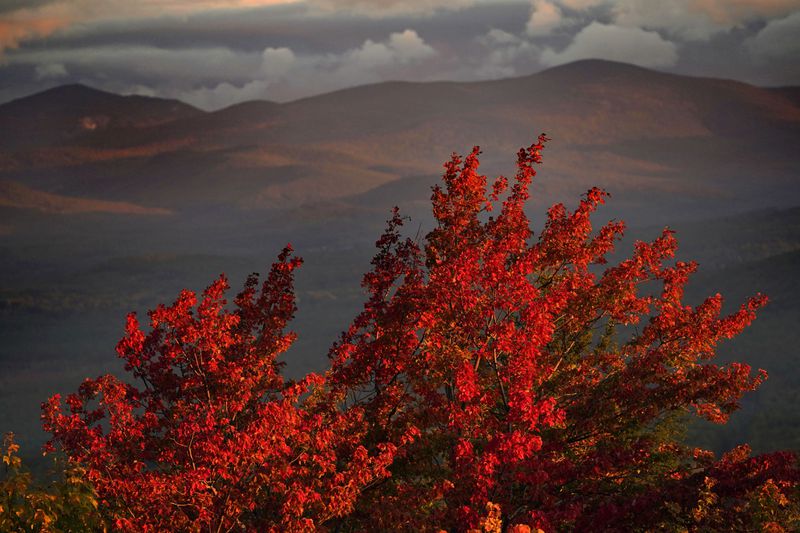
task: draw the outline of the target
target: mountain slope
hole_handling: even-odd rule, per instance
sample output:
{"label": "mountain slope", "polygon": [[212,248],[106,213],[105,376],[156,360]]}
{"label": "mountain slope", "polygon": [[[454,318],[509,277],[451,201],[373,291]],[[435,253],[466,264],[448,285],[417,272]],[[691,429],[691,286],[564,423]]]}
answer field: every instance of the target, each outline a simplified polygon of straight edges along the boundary
{"label": "mountain slope", "polygon": [[4,135],[0,141],[0,148],[9,149],[50,146],[72,141],[84,135],[122,128],[139,128],[150,127],[201,114],[200,110],[178,101],[140,96],[122,96],[77,84],[58,87],[0,105],[0,130],[14,132],[14,135]]}
{"label": "mountain slope", "polygon": [[0,181],[0,207],[12,207],[18,209],[32,209],[47,213],[73,214],[78,213],[91,213],[95,212],[140,215],[162,215],[171,214],[168,210],[141,206],[127,202],[119,202],[73,198],[34,190],[17,183]]}

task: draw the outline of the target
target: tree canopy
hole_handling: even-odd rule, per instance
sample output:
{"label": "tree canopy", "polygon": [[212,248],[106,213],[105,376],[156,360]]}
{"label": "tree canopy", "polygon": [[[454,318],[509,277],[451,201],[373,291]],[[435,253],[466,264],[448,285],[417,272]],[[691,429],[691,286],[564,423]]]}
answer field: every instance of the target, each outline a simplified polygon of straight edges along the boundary
{"label": "tree canopy", "polygon": [[436,225],[421,241],[402,237],[403,219],[395,209],[363,284],[368,296],[363,309],[329,351],[330,368],[296,382],[282,378],[280,357],[295,337],[286,329],[295,311],[293,272],[302,263],[287,246],[262,282],[252,275],[232,302],[226,302],[227,280],[222,276],[199,296],[185,290],[173,304],[150,311],[147,332],[132,314],[117,349],[134,381],[107,376],[86,380],[75,395],[53,397],[42,406],[44,426],[52,435],[49,450],[60,450],[84,470],[109,526],[121,530],[250,531],[476,530],[483,531],[652,530],[697,531],[742,529],[791,530],[800,527],[797,456],[789,451],[752,457],[746,444],[717,459],[711,452],[682,444],[680,429],[690,415],[724,424],[744,393],[755,389],[767,375],[744,364],[715,365],[716,345],[745,329],[767,298],[755,295],[730,316],[721,316],[722,297],[715,294],[693,308],[682,301],[684,286],[698,265],[674,260],[677,239],[669,229],[652,242],[637,242],[629,259],[609,266],[606,259],[625,230],[621,221],[594,228],[590,217],[609,195],[598,189],[590,189],[573,212],[560,203],[550,208],[544,227],[535,235],[524,209],[547,137],[518,152],[516,176],[491,180],[479,172],[479,148],[462,158],[454,154],[431,198]]}

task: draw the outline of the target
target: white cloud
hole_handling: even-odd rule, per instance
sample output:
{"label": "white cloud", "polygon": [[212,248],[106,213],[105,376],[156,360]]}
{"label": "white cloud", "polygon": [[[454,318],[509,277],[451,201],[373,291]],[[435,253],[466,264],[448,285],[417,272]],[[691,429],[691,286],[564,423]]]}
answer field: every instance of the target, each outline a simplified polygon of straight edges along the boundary
{"label": "white cloud", "polygon": [[658,33],[646,31],[638,28],[628,28],[592,22],[575,36],[571,44],[559,52],[549,48],[543,51],[541,58],[543,64],[553,66],[583,59],[603,59],[630,63],[647,67],[664,67],[673,65],[677,60],[677,48],[675,44],[662,38]]}
{"label": "white cloud", "polygon": [[265,49],[262,54],[262,60],[260,69],[260,73],[268,79],[280,78],[285,76],[289,72],[296,61],[296,57],[292,50],[286,47],[276,48],[269,47]]}
{"label": "white cloud", "polygon": [[389,79],[402,79],[402,70],[419,64],[436,55],[436,51],[429,45],[413,30],[408,29],[402,32],[392,33],[386,41],[376,42],[368,39],[359,47],[336,54],[312,55],[302,56],[295,64],[280,91],[284,91],[302,96],[361,84],[378,82]]}
{"label": "white cloud", "polygon": [[402,32],[391,33],[385,41],[377,42],[368,39],[359,47],[336,54],[316,54],[298,55],[289,48],[268,48],[261,54],[261,65],[249,73],[256,78],[245,83],[236,84],[228,82],[219,83],[211,87],[203,87],[184,91],[174,95],[202,108],[213,109],[241,101],[257,99],[286,100],[360,84],[380,81],[391,78],[397,69],[417,64],[435,55],[436,51],[430,46],[413,30],[408,29]]}
{"label": "white cloud", "polygon": [[399,61],[404,62],[414,61],[435,55],[434,49],[427,44],[414,30],[408,29],[400,33],[392,33],[389,38],[388,47]]}
{"label": "white cloud", "polygon": [[554,30],[560,27],[564,22],[560,8],[555,4],[548,0],[533,0],[530,17],[526,27],[527,33],[532,36],[543,36],[551,34]]}
{"label": "white cloud", "polygon": [[745,42],[745,46],[751,54],[758,58],[796,58],[800,57],[800,12],[796,12],[786,17],[771,21],[756,35]]}
{"label": "white cloud", "polygon": [[162,84],[160,95],[177,97],[204,108],[210,109],[249,99],[289,99],[360,84],[405,77],[397,74],[405,68],[411,68],[435,56],[437,52],[411,28],[400,32],[391,33],[384,41],[365,40],[361,46],[336,53],[298,55],[288,47],[268,47],[261,53],[245,52],[223,47],[190,49],[167,49],[148,46],[104,46],[100,47],[27,51],[18,51],[9,57],[8,62],[35,66],[40,76],[56,76],[69,70],[78,73],[82,70],[92,72],[95,78],[117,79],[122,76],[148,80],[141,86],[148,87],[151,83]]}
{"label": "white cloud", "polygon": [[269,81],[261,80],[254,80],[239,86],[226,82],[220,83],[213,87],[204,87],[183,91],[170,95],[199,108],[211,110],[218,109],[239,102],[264,99],[268,96]]}
{"label": "white cloud", "polygon": [[639,0],[627,0],[614,6],[614,19],[615,23],[622,26],[639,28],[644,27],[651,29],[661,29],[686,40],[705,40],[722,28],[713,20],[707,11],[689,9],[689,0],[680,0],[665,2],[647,2]]}
{"label": "white cloud", "polygon": [[367,39],[361,47],[346,52],[341,59],[341,68],[370,69],[391,65],[396,63],[403,64],[427,58],[435,54],[434,49],[424,42],[414,30],[408,29],[400,33],[392,33],[387,41],[377,43]]}
{"label": "white cloud", "polygon": [[245,81],[252,78],[253,72],[258,69],[261,62],[260,54],[238,52],[225,47],[168,49],[150,46],[102,46],[98,47],[45,49],[32,51],[20,51],[9,56],[8,61],[13,64],[25,64],[38,65],[56,63],[63,65],[72,71],[83,69],[111,77],[116,73],[132,74],[144,78],[156,78],[176,83],[199,83],[205,80],[216,79],[240,80]]}
{"label": "white cloud", "polygon": [[497,28],[491,28],[485,35],[478,37],[478,41],[487,46],[504,45],[513,45],[518,44],[521,40],[521,38],[513,34]]}
{"label": "white cloud", "polygon": [[[534,27],[540,26],[545,29],[555,22],[557,11],[564,20],[563,9],[585,15],[591,10],[598,8],[602,9],[613,25],[663,31],[674,37],[689,41],[698,41],[707,40],[715,34],[743,26],[748,23],[784,17],[800,8],[800,0],[533,0],[534,7],[541,2],[551,6],[543,6],[539,11],[540,21],[531,20],[530,24]],[[536,8],[531,14],[536,16]]]}

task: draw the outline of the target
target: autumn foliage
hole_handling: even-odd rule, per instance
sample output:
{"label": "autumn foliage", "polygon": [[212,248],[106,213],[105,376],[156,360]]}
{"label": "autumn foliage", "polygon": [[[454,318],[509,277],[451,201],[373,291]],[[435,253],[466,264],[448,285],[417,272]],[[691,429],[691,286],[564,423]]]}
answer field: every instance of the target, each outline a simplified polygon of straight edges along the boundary
{"label": "autumn foliage", "polygon": [[77,464],[70,462],[58,465],[58,475],[45,487],[34,482],[32,474],[25,469],[18,454],[19,446],[15,441],[12,433],[4,436],[1,450],[2,458],[0,482],[0,532],[28,532],[95,531],[104,529],[104,519],[98,508],[98,502],[93,488],[86,478],[84,468]]}
{"label": "autumn foliage", "polygon": [[625,228],[619,221],[594,229],[589,218],[608,195],[592,188],[573,212],[555,204],[537,236],[524,211],[545,137],[518,154],[516,176],[490,181],[479,172],[478,148],[462,159],[454,154],[432,196],[436,226],[421,243],[401,236],[404,219],[395,210],[363,285],[369,294],[363,310],[330,350],[330,369],[295,382],[283,379],[279,358],[295,337],[286,330],[295,310],[292,274],[301,262],[286,248],[261,284],[253,275],[230,305],[224,297],[228,282],[222,276],[199,297],[185,290],[173,304],[151,311],[147,333],[132,314],[117,349],[137,385],[109,376],[86,380],[75,395],[51,398],[43,407],[44,426],[53,436],[48,448],[61,450],[85,470],[110,528],[141,531],[476,530],[485,531],[643,530],[698,531],[740,529],[791,530],[800,526],[797,456],[788,452],[752,457],[745,445],[716,460],[710,452],[682,445],[678,429],[691,414],[723,424],[742,396],[767,377],[743,364],[714,365],[716,345],[745,329],[767,299],[755,296],[731,316],[721,316],[722,297],[713,295],[695,308],[682,303],[683,289],[696,264],[673,261],[677,242],[669,229],[651,243],[637,243],[629,259],[608,267],[605,260]]}
{"label": "autumn foliage", "polygon": [[220,277],[204,292],[199,303],[193,292],[184,291],[171,307],[162,306],[150,313],[151,333],[144,335],[134,315],[128,317],[127,334],[117,346],[117,353],[126,360],[126,369],[143,384],[140,389],[109,375],[84,382],[77,394],[66,398],[67,413],[62,413],[60,398],[56,395],[42,407],[45,427],[72,459],[89,467],[88,475],[118,529],[144,531],[191,530],[231,531],[243,527],[260,529],[267,526],[283,531],[302,531],[350,512],[360,488],[387,475],[395,446],[385,442],[370,451],[360,443],[366,424],[357,410],[344,411],[314,406],[314,398],[299,399],[322,384],[322,377],[311,375],[297,383],[283,381],[277,356],[291,344],[294,336],[283,331],[295,310],[291,273],[301,262],[285,249],[261,286],[253,275],[234,301],[235,311],[228,311],[223,296],[228,284]]}

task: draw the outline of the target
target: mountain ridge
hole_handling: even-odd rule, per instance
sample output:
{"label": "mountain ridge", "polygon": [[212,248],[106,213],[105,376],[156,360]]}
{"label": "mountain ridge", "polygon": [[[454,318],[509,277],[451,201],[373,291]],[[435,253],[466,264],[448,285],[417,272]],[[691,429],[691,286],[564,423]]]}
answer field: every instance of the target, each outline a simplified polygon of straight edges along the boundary
{"label": "mountain ridge", "polygon": [[745,85],[751,87],[779,92],[793,92],[800,91],[800,86],[760,86],[732,78],[702,76],[674,73],[613,60],[591,58],[578,60],[550,67],[528,74],[491,79],[464,81],[436,80],[430,81],[389,80],[352,86],[281,102],[264,99],[255,99],[238,102],[210,111],[203,110],[178,98],[172,98],[135,94],[118,93],[79,82],[63,84],[15,98],[0,103],[0,110],[7,105],[38,96],[65,90],[116,96],[135,99],[139,98],[179,102],[204,113],[215,113],[251,103],[263,103],[281,106],[356,89],[388,85],[418,85],[441,84],[461,85],[501,83],[511,80],[519,80],[543,75],[550,76],[575,70],[580,71],[584,74],[590,73],[607,75],[624,73],[633,74],[647,74],[675,78],[689,78],[708,81],[718,81]]}
{"label": "mountain ridge", "polygon": [[[682,204],[708,200],[721,208],[731,193],[738,210],[799,200],[790,188],[797,168],[790,146],[800,140],[800,109],[789,91],[760,88],[737,81],[683,76],[610,61],[586,59],[522,77],[471,82],[386,82],[350,88],[283,103],[258,100],[241,103],[209,113],[168,100],[132,96],[122,97],[76,84],[29,97],[27,102],[54,100],[53,95],[76,94],[81,104],[60,113],[38,114],[17,117],[14,138],[0,143],[0,177],[44,192],[175,209],[218,203],[234,209],[272,209],[330,202],[355,202],[369,191],[403,179],[435,174],[453,150],[462,152],[479,143],[484,150],[483,162],[488,173],[508,172],[507,156],[545,130],[554,140],[546,167],[552,178],[540,183],[552,197],[575,196],[593,184],[641,198],[658,194]],[[759,174],[771,188],[759,190],[749,176]],[[0,105],[0,126],[10,104]],[[88,108],[96,94],[98,110]],[[416,193],[423,200],[428,192]]]}
{"label": "mountain ridge", "polygon": [[67,84],[50,89],[0,105],[0,129],[16,133],[0,139],[0,149],[15,150],[68,143],[86,134],[106,131],[110,129],[140,128],[149,127],[196,115],[203,112],[185,103],[175,100],[135,95],[121,95],[97,89],[81,84]]}
{"label": "mountain ridge", "polygon": [[136,94],[122,94],[90,86],[84,83],[69,83],[56,86],[11,100],[0,104],[0,111],[7,107],[12,107],[32,104],[42,104],[45,97],[53,97],[70,99],[73,104],[75,100],[84,101],[90,98],[95,99],[99,98],[112,100],[123,99],[130,101],[157,101],[179,103],[186,107],[201,111],[200,109],[178,99],[167,98]]}

